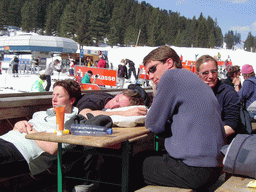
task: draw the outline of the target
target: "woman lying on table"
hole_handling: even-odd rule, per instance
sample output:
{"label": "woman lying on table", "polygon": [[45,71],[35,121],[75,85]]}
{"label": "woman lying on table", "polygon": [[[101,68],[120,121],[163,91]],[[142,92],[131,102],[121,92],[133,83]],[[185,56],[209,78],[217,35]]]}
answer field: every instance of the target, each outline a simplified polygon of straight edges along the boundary
{"label": "woman lying on table", "polygon": [[79,97],[80,97],[81,93],[80,85],[75,81],[70,79],[58,81],[53,85],[52,106],[53,108],[47,110],[34,113],[32,119],[28,121],[20,121],[15,124],[13,130],[12,130],[5,134],[0,136],[0,163],[3,164],[13,162],[14,167],[15,166],[24,160],[26,160],[27,164],[21,164],[26,167],[22,167],[16,166],[28,173],[30,169],[31,174],[34,175],[44,171],[51,165],[52,160],[56,159],[58,144],[54,142],[50,142],[26,139],[25,136],[26,134],[52,130],[56,130],[56,118],[54,108],[58,105],[65,105],[65,126],[67,125],[67,121],[78,113],[78,109],[72,106]]}

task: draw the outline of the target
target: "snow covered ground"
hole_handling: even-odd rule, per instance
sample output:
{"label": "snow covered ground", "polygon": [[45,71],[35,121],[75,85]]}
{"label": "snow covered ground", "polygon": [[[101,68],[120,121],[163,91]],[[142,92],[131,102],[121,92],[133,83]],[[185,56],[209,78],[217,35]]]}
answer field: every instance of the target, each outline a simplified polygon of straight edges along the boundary
{"label": "snow covered ground", "polygon": [[[202,48],[192,48],[176,47],[172,47],[178,54],[183,56],[183,61],[188,60],[195,60],[197,54],[197,58],[204,54],[208,54],[214,57],[220,52],[221,56],[221,60],[226,60],[230,56],[233,65],[237,65],[241,67],[245,64],[249,64],[253,65],[254,69],[256,69],[256,64],[255,60],[256,56],[256,53],[247,52],[243,50],[210,49]],[[108,51],[108,56],[109,62],[113,64],[113,69],[116,70],[118,65],[122,59],[129,59],[134,61],[137,69],[141,63],[142,65],[143,58],[152,50],[157,47],[116,47],[112,48],[108,47],[83,47],[86,49]],[[29,92],[32,84],[38,77],[38,75],[32,74],[19,74],[19,77],[13,77],[12,74],[3,71],[0,77],[0,94],[3,93]],[[70,78],[67,73],[62,73],[58,74],[58,72],[54,72],[52,79],[61,79]],[[125,88],[129,83],[126,83],[124,87]],[[134,83],[135,79],[132,79],[133,84]]]}
{"label": "snow covered ground", "polygon": [[[25,74],[21,73],[18,77],[13,77],[13,75],[12,74],[5,71],[3,71],[1,76],[0,74],[0,94],[10,93],[29,92],[30,92],[32,84],[37,80],[39,75],[37,74]],[[54,72],[54,75],[52,76],[53,82],[52,80],[52,85],[54,84],[54,80],[70,78],[72,78],[68,76],[68,73],[62,73],[58,74],[58,72]],[[44,84],[44,88],[46,85],[46,81]]]}

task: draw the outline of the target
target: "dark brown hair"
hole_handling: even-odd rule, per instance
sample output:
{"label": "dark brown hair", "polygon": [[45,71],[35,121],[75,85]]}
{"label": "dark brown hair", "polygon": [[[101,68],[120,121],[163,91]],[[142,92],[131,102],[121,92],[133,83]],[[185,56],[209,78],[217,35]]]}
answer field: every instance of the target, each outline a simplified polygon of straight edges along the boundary
{"label": "dark brown hair", "polygon": [[54,83],[53,88],[57,86],[62,86],[68,93],[71,99],[72,98],[75,97],[77,102],[80,99],[81,95],[81,88],[79,84],[79,83],[74,80],[70,79],[66,79],[64,80],[60,80]]}
{"label": "dark brown hair", "polygon": [[170,58],[172,59],[175,67],[178,68],[182,68],[182,64],[180,58],[177,53],[173,49],[168,46],[164,45],[166,46],[157,47],[159,48],[155,49],[148,54],[143,60],[143,64],[146,66],[150,61],[162,61],[160,62],[164,63]]}
{"label": "dark brown hair", "polygon": [[128,97],[130,102],[130,106],[135,105],[144,105],[144,100],[141,96],[139,92],[129,89],[122,92],[123,95]]}
{"label": "dark brown hair", "polygon": [[234,66],[229,67],[228,72],[227,73],[228,77],[233,77],[234,73],[236,73],[240,72],[240,67],[236,65]]}

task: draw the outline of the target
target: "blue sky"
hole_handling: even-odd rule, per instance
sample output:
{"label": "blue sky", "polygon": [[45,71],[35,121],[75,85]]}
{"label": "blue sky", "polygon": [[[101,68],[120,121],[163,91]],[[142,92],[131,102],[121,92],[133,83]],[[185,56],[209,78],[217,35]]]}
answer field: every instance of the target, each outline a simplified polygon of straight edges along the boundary
{"label": "blue sky", "polygon": [[[248,35],[248,32],[251,32],[253,36],[256,36],[256,0],[144,0],[145,2],[150,4],[154,7],[158,7],[162,9],[170,10],[174,12],[179,12],[181,16],[186,16],[184,17],[192,19],[194,15],[197,20],[201,12],[206,19],[209,15],[213,20],[217,19],[217,23],[222,30],[223,35],[231,30],[236,31],[241,34],[241,40],[245,41]],[[143,1],[139,0],[137,1],[140,3]]]}

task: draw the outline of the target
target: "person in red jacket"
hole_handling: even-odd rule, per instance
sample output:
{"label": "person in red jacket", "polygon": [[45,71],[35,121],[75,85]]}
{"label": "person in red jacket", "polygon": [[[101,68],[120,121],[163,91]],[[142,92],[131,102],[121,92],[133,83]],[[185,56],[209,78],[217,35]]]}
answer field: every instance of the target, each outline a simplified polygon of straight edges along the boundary
{"label": "person in red jacket", "polygon": [[102,55],[99,55],[99,59],[100,58],[97,65],[98,68],[105,68],[106,66],[106,62],[103,58]]}

